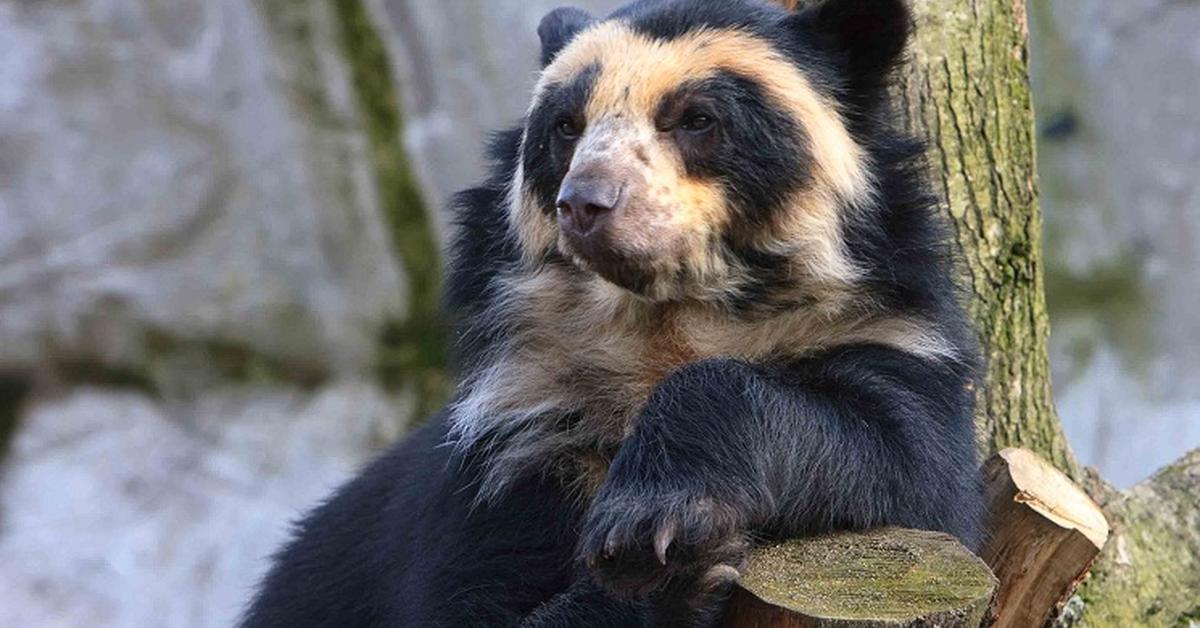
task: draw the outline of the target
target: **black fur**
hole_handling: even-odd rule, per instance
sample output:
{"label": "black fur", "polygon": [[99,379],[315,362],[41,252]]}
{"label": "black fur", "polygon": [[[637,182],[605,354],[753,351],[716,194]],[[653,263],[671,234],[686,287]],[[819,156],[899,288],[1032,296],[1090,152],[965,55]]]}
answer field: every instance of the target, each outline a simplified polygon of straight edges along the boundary
{"label": "black fur", "polygon": [[571,124],[581,129],[584,125],[583,110],[590,96],[601,68],[594,65],[583,70],[568,83],[548,86],[541,101],[528,117],[526,142],[528,146],[524,163],[525,177],[528,186],[535,194],[545,213],[553,213],[560,184],[568,172],[575,144],[576,138],[564,135],[559,129],[562,124]]}
{"label": "black fur", "polygon": [[550,64],[560,51],[581,31],[593,22],[593,18],[585,11],[575,8],[561,8],[553,11],[545,16],[538,26],[538,34],[542,44],[541,55],[541,62],[544,67]]}
{"label": "black fur", "polygon": [[[242,624],[248,627],[339,626],[612,626],[697,625],[715,618],[703,602],[721,599],[724,590],[712,567],[738,563],[752,544],[767,539],[889,524],[947,531],[974,548],[979,543],[981,500],[973,430],[974,336],[957,301],[951,251],[920,160],[920,146],[897,131],[884,88],[887,73],[901,54],[910,19],[900,0],[840,0],[788,17],[779,9],[747,0],[642,0],[617,13],[644,33],[668,40],[700,27],[734,27],[757,34],[788,53],[839,104],[855,138],[867,149],[879,187],[878,202],[856,210],[864,219],[847,224],[848,248],[869,274],[862,288],[890,310],[931,319],[959,352],[956,358],[922,358],[877,345],[842,346],[819,354],[753,364],[729,359],[707,359],[678,369],[659,384],[614,457],[607,477],[592,503],[581,503],[551,475],[530,473],[495,500],[476,499],[487,451],[447,447],[447,417],[439,415],[300,522],[295,540],[282,550]],[[519,264],[520,251],[507,219],[507,186],[519,160],[521,130],[500,134],[491,146],[495,175],[483,186],[458,196],[458,226],[447,296],[448,309],[462,320],[457,346],[461,371],[470,373],[510,331],[503,320],[478,323],[474,316],[499,297],[498,276]],[[698,149],[688,168],[737,183],[746,213],[770,208],[781,192],[768,185],[744,185],[756,163],[784,187],[804,183],[804,131],[772,117],[752,86],[724,76],[718,85],[703,86],[712,106],[746,111],[745,136],[764,143],[763,153]],[[542,200],[553,198],[570,154],[567,139],[551,136],[558,116],[587,100],[586,78],[548,98],[553,105],[531,115],[531,149],[523,168]],[[755,271],[756,283],[740,295],[739,308],[803,306],[770,302],[787,282],[783,259],[740,245],[727,233],[729,249]],[[553,58],[586,21],[576,12],[543,21],[544,63]],[[668,539],[665,565],[659,563],[655,542]],[[858,6],[868,6],[886,19],[870,18]],[[766,127],[790,133],[764,137]]]}
{"label": "black fur", "polygon": [[672,40],[688,34],[700,28],[743,30],[770,39],[777,33],[779,17],[783,14],[782,9],[763,1],[723,0],[694,0],[683,2],[676,0],[637,0],[614,12],[612,17],[628,20],[636,32],[662,40]]}
{"label": "black fur", "polygon": [[[681,86],[661,102],[655,121],[661,130],[674,130],[687,173],[692,177],[715,179],[721,181],[740,216],[750,230],[763,224],[765,215],[774,212],[810,177],[810,158],[805,131],[793,120],[770,103],[756,83],[728,72],[722,72],[713,77]],[[678,130],[681,121],[698,114],[720,117],[721,124],[711,132],[698,137]]]}
{"label": "black fur", "polygon": [[[472,485],[479,470],[477,462],[444,446],[446,432],[445,417],[437,417],[371,466],[298,525],[302,535],[276,558],[278,567],[270,574],[253,608],[242,621],[245,626],[304,627],[410,626],[414,627],[515,626],[582,576],[573,559],[580,510],[559,487],[535,477],[515,488],[503,505],[474,507]],[[606,625],[625,626],[643,610],[637,603],[610,602],[594,612],[596,618],[615,618]],[[584,601],[582,581],[572,593]]]}
{"label": "black fur", "polygon": [[899,61],[908,41],[911,28],[911,17],[904,0],[874,0],[870,2],[826,2],[813,9],[801,12],[784,23],[786,27],[810,37],[842,66],[842,74],[849,79],[853,92],[867,92],[883,87],[886,78]]}
{"label": "black fur", "polygon": [[[793,362],[753,365],[725,359],[708,360],[680,369],[661,384],[644,409],[634,434],[623,444],[583,527],[582,552],[610,587],[632,595],[661,589],[673,580],[689,581],[742,547],[750,530],[761,539],[892,525],[948,531],[974,547],[979,542],[973,426],[960,412],[971,403],[962,366],[932,362],[878,346],[851,346]],[[667,566],[658,565],[652,543],[659,531],[675,529]]]}
{"label": "black fur", "polygon": [[[455,234],[450,249],[458,251],[446,282],[446,309],[460,319],[469,319],[476,314],[483,304],[496,298],[496,279],[502,270],[516,264],[520,258],[519,245],[509,232],[507,214],[503,211],[506,181],[517,168],[522,131],[515,129],[495,134],[488,146],[488,155],[491,159],[493,175],[483,186],[461,192],[454,198],[453,206],[464,209],[456,215]],[[462,372],[470,372],[504,332],[503,326],[473,327],[458,325],[455,343],[456,368]],[[478,211],[465,211],[475,207]]]}

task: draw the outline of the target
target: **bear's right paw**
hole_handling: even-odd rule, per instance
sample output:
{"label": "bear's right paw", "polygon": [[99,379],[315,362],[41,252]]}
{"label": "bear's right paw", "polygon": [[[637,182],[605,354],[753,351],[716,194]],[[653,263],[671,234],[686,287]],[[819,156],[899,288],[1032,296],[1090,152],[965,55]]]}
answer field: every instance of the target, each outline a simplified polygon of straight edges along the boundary
{"label": "bear's right paw", "polygon": [[615,594],[626,596],[644,596],[669,587],[698,588],[702,590],[719,589],[736,579],[751,547],[738,508],[720,504],[715,498],[674,494],[658,497],[621,495],[619,491],[604,490],[593,504],[585,523],[580,545],[580,555],[599,583]]}

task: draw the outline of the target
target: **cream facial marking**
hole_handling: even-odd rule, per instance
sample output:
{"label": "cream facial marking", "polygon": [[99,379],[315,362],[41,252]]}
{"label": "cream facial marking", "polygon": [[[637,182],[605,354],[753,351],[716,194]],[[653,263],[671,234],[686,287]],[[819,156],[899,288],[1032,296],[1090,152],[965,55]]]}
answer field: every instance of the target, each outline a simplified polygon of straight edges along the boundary
{"label": "cream facial marking", "polygon": [[660,41],[638,34],[619,21],[601,23],[580,34],[543,73],[538,91],[548,84],[564,82],[595,63],[602,67],[584,115],[589,120],[599,120],[611,115],[644,116],[652,114],[664,96],[684,83],[704,78],[722,70],[746,77],[763,86],[779,105],[791,110],[810,135],[814,157],[823,181],[844,199],[853,200],[870,191],[870,180],[863,162],[864,152],[851,137],[833,107],[818,94],[801,71],[766,42],[746,33],[726,30],[701,30],[670,41]]}
{"label": "cream facial marking", "polygon": [[[732,219],[730,198],[717,180],[689,176],[679,152],[655,125],[655,116],[664,99],[682,86],[726,72],[751,82],[803,129],[811,159],[812,179],[747,243],[761,250],[792,258],[797,278],[819,290],[841,290],[853,285],[861,273],[845,249],[841,233],[845,210],[872,194],[863,151],[850,136],[835,109],[814,90],[802,71],[762,40],[738,31],[701,30],[667,42],[638,34],[619,21],[594,25],[576,37],[544,72],[536,88],[531,113],[551,90],[587,76],[590,82],[581,114],[582,133],[571,159],[570,173],[588,172],[623,179],[627,207],[611,225],[612,257],[634,259],[653,280],[639,292],[650,298],[701,298],[739,273],[713,246]],[[512,219],[529,260],[535,263],[554,247],[584,268],[605,274],[595,260],[584,259],[545,217],[545,206],[526,189],[518,172]],[[670,284],[686,276],[688,285]]]}

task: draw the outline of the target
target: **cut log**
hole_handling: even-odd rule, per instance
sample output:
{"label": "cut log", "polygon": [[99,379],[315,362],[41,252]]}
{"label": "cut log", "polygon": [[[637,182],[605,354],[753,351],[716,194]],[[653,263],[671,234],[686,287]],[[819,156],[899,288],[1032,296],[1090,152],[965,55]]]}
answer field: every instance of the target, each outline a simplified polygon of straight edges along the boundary
{"label": "cut log", "polygon": [[977,628],[986,616],[996,588],[996,580],[985,564],[950,535],[916,530],[885,529],[862,533],[847,533],[791,541],[757,549],[730,605],[726,625],[730,628],[887,628],[922,626]]}
{"label": "cut log", "polygon": [[1078,486],[1042,458],[1025,449],[1005,449],[991,458],[984,469],[990,511],[988,520],[989,540],[981,555],[1001,581],[997,595],[997,628],[1041,626],[1056,615],[1089,569],[1109,536],[1109,525],[1098,505]]}

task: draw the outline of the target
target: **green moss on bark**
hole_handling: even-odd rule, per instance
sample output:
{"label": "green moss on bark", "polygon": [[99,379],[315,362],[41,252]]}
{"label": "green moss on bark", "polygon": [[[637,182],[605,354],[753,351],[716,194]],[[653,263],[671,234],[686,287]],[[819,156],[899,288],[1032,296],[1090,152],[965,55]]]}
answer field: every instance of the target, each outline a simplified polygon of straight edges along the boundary
{"label": "green moss on bark", "polygon": [[979,427],[985,453],[1017,445],[1039,452],[1075,478],[1082,474],[1070,451],[1053,406],[1047,353],[1049,328],[1044,291],[1041,220],[1037,201],[1032,101],[1029,88],[1024,3],[1020,0],[916,0],[913,4],[918,16],[917,37],[900,92],[912,131],[930,140],[930,168],[953,218],[956,240],[963,253],[966,286],[973,296],[969,305],[985,348],[988,366],[986,384],[979,392]]}
{"label": "green moss on bark", "polygon": [[1076,625],[1101,628],[1111,626],[1190,626],[1200,609],[1200,497],[1200,449],[1161,471],[1148,481],[1124,493],[1108,492],[1103,506],[1114,528],[1107,547],[1078,593],[1084,606]]}
{"label": "green moss on bark", "polygon": [[[843,533],[764,546],[754,552],[733,605],[734,620],[728,625],[757,625],[769,623],[768,617],[790,616],[787,625],[854,626],[903,626],[924,625],[979,626],[992,600],[998,583],[985,563],[948,535],[918,530],[884,529],[858,533]],[[765,608],[771,609],[769,613],[754,612]]]}

